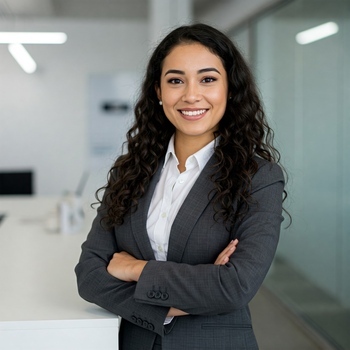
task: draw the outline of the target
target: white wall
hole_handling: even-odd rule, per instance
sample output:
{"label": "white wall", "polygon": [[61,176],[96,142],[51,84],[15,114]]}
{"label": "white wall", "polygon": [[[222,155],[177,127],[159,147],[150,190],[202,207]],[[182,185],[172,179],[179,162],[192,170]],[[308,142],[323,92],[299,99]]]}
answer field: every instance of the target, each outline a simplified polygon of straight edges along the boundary
{"label": "white wall", "polygon": [[[51,19],[9,22],[0,21],[0,31],[65,31],[69,39],[64,45],[27,45],[26,47],[38,64],[38,71],[31,75],[25,74],[9,53],[6,45],[0,45],[0,170],[34,169],[36,193],[40,195],[60,194],[65,190],[75,190],[79,180],[88,163],[88,128],[87,123],[88,107],[88,80],[90,75],[100,73],[112,73],[122,70],[131,70],[142,71],[148,55],[147,22],[80,21],[56,20]],[[89,191],[94,191],[96,184],[90,183]]]}

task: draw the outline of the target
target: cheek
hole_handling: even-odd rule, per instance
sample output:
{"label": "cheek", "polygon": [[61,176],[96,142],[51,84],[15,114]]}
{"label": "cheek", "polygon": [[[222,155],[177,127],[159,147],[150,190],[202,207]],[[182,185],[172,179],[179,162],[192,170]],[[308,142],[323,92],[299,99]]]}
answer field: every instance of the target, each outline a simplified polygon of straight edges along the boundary
{"label": "cheek", "polygon": [[216,88],[211,89],[203,92],[203,96],[207,101],[209,103],[217,108],[221,108],[221,106],[225,105],[226,101],[227,91],[221,87],[220,88],[216,87]]}
{"label": "cheek", "polygon": [[222,114],[224,113],[226,109],[227,101],[225,92],[220,92],[222,93],[217,93],[212,96],[211,102],[213,106],[216,106],[216,110],[222,112]]}
{"label": "cheek", "polygon": [[163,101],[163,110],[166,117],[170,122],[173,126],[177,119],[176,116],[177,111],[172,107],[174,106],[167,103],[168,102]]}
{"label": "cheek", "polygon": [[218,90],[212,93],[212,100],[217,104],[223,104],[225,105],[227,101],[228,96],[227,93],[226,89],[220,89],[222,90]]}
{"label": "cheek", "polygon": [[181,96],[181,92],[180,89],[170,89],[164,88],[162,91],[162,98],[163,104],[164,104],[170,107],[174,106],[174,104],[178,101]]}

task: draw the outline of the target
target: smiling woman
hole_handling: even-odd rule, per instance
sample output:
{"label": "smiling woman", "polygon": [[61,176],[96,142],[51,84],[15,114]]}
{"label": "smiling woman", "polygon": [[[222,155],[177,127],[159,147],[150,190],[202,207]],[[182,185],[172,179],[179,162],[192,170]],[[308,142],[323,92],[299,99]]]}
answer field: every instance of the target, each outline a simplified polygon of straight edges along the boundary
{"label": "smiling woman", "polygon": [[158,98],[162,103],[165,115],[175,128],[175,153],[179,161],[179,170],[184,172],[186,159],[191,155],[195,153],[214,139],[214,131],[218,130],[218,125],[225,112],[228,93],[228,81],[225,69],[221,60],[204,46],[196,43],[187,43],[175,47],[164,60],[160,82],[156,89]]}
{"label": "smiling woman", "polygon": [[119,339],[120,350],[149,349],[177,350],[258,349],[252,326],[248,304],[259,288],[271,264],[278,242],[282,213],[284,178],[281,168],[277,164],[280,156],[272,144],[272,132],[267,123],[250,71],[240,53],[226,35],[207,25],[197,24],[177,28],[163,39],[150,58],[140,96],[135,108],[135,122],[127,134],[127,151],[113,165],[97,215],[82,251],[76,270],[80,295],[88,301],[93,302],[122,317]]}

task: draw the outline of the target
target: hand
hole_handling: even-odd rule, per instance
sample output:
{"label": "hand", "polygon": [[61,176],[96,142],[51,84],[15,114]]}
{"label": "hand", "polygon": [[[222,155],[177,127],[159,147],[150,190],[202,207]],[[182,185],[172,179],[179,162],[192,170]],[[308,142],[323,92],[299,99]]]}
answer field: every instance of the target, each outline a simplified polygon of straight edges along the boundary
{"label": "hand", "polygon": [[126,252],[121,252],[119,253],[115,253],[109,263],[107,267],[108,273],[117,278],[123,281],[128,282],[138,281],[139,278],[147,261],[141,260],[136,259],[131,255]]}
{"label": "hand", "polygon": [[[219,255],[214,263],[214,265],[222,265],[226,264],[229,260],[230,256],[233,254],[236,249],[238,243],[237,239],[231,241],[228,245]],[[167,315],[168,317],[175,316],[184,316],[189,314],[179,309],[172,307],[171,307]]]}
{"label": "hand", "polygon": [[236,249],[238,242],[237,238],[236,240],[232,240],[228,245],[218,256],[215,262],[214,261],[214,265],[225,265],[229,260],[229,259]]}
{"label": "hand", "polygon": [[168,312],[167,317],[184,316],[185,316],[189,314],[179,309],[172,307],[171,307]]}

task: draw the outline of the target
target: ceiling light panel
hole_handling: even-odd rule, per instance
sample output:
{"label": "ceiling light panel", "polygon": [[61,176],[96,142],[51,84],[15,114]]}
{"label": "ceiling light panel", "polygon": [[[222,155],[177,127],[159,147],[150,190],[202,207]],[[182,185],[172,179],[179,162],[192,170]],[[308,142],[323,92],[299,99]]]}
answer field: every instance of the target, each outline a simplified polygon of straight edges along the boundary
{"label": "ceiling light panel", "polygon": [[36,63],[25,48],[20,44],[11,44],[7,47],[12,56],[26,73],[30,74],[35,72],[37,67]]}
{"label": "ceiling light panel", "polygon": [[303,45],[311,43],[317,41],[335,34],[338,33],[339,29],[338,25],[334,22],[328,22],[326,23],[312,28],[299,33],[296,35],[296,39],[297,43]]}
{"label": "ceiling light panel", "polygon": [[64,44],[67,40],[67,34],[60,32],[0,32],[0,44],[11,44],[15,43],[26,44]]}

